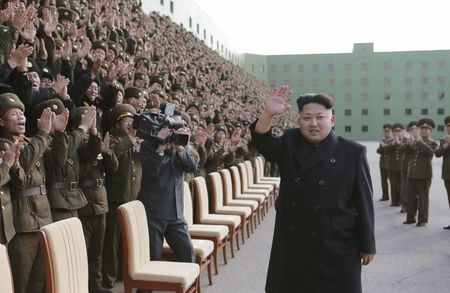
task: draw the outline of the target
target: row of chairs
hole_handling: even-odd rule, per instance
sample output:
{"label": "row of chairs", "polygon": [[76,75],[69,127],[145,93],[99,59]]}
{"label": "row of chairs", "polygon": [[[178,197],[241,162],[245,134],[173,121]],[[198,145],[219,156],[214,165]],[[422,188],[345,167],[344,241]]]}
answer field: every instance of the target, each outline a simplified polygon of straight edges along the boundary
{"label": "row of chairs", "polygon": [[[257,157],[255,162],[255,177],[250,160],[233,167],[209,174],[212,191],[211,204],[208,199],[208,193],[205,177],[194,177],[194,195],[197,213],[194,216],[191,193],[188,184],[184,185],[184,212],[196,255],[196,263],[183,263],[171,261],[150,261],[149,246],[150,246],[145,208],[140,201],[134,201],[121,205],[118,210],[119,223],[123,241],[123,271],[124,289],[126,293],[132,292],[133,288],[148,290],[183,292],[200,292],[199,274],[201,270],[208,269],[208,281],[212,285],[211,264],[213,257],[215,273],[218,274],[218,254],[222,249],[224,262],[227,265],[226,245],[229,241],[232,255],[234,258],[234,242],[239,250],[239,232],[241,232],[242,243],[245,243],[245,230],[248,238],[268,211],[269,205],[273,203],[279,187],[279,178],[262,176],[264,163],[262,157]],[[88,284],[87,255],[82,226],[78,218],[72,218],[44,226],[40,232],[40,240],[44,255],[46,275],[46,289],[48,293],[88,293]],[[0,292],[13,292],[12,278],[2,277],[11,275],[6,248],[0,245],[0,274],[2,278],[0,285]],[[164,247],[165,256],[169,259],[175,259],[169,247],[166,243]],[[212,209],[210,214],[209,203]]]}

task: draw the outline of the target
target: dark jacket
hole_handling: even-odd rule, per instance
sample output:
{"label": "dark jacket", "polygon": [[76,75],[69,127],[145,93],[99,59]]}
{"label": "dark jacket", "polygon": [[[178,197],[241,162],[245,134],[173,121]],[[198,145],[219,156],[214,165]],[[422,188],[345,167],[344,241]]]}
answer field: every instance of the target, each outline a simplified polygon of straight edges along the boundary
{"label": "dark jacket", "polygon": [[375,253],[374,220],[371,179],[364,146],[341,137],[332,131],[319,145],[312,145],[305,141],[298,129],[289,129],[279,138],[272,137],[271,131],[265,134],[258,134],[254,132],[255,122],[251,127],[254,146],[270,161],[278,162],[281,178],[280,191],[275,205],[277,213],[271,254],[266,285],[266,292],[293,292],[291,288],[296,288],[295,292],[328,293],[352,293],[361,292],[361,267],[359,253]]}
{"label": "dark jacket", "polygon": [[443,147],[445,140],[441,138],[439,147],[436,149],[435,154],[436,157],[441,157],[443,158],[442,165],[442,173],[441,175],[443,180],[450,180],[450,146],[445,149]]}
{"label": "dark jacket", "polygon": [[433,175],[432,174],[432,160],[434,153],[438,146],[438,144],[436,141],[432,140],[426,142],[422,140],[418,140],[407,146],[407,151],[409,152],[410,158],[408,168],[408,173],[406,177],[416,179],[431,179]]}
{"label": "dark jacket", "polygon": [[184,179],[184,172],[194,172],[197,167],[197,160],[193,155],[189,146],[186,146],[184,152],[180,154],[176,153],[173,149],[165,150],[163,157],[156,153],[156,147],[154,143],[146,139],[142,144],[139,155],[143,169],[141,187],[138,198],[144,203],[148,216],[155,219],[172,220],[184,218],[183,213],[183,199],[184,189],[183,185]]}

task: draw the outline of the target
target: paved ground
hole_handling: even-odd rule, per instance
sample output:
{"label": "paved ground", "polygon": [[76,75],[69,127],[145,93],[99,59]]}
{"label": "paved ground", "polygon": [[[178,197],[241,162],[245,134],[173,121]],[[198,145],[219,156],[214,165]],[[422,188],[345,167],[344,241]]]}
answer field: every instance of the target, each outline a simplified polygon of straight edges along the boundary
{"label": "paved ground", "polygon": [[[363,285],[365,293],[440,293],[450,292],[450,231],[443,230],[442,227],[450,224],[450,213],[446,197],[445,188],[440,177],[441,159],[434,159],[433,164],[434,177],[430,194],[430,213],[429,224],[425,227],[417,227],[413,225],[402,225],[405,216],[399,212],[399,208],[390,207],[388,202],[381,202],[377,200],[381,197],[378,164],[378,156],[376,152],[377,143],[367,141],[368,155],[374,188],[374,198],[376,217],[376,235],[378,252],[372,264],[363,269]],[[251,237],[241,248],[234,259],[229,259],[228,265],[224,265],[220,257],[219,275],[213,276],[213,285],[209,287],[205,273],[202,274],[201,282],[202,286],[202,293],[258,293],[263,292],[272,237],[275,212],[272,208],[266,218]],[[115,292],[123,292],[122,284],[117,284]]]}

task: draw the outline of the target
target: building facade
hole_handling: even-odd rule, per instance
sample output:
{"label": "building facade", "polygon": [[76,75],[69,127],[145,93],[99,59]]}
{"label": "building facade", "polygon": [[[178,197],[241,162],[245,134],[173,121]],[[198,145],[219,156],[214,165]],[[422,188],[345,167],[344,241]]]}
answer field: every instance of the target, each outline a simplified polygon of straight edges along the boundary
{"label": "building facade", "polygon": [[316,92],[325,93],[332,96],[335,100],[335,113],[337,117],[336,131],[344,136],[355,139],[378,139],[382,134],[382,125],[386,123],[393,123],[397,122],[405,124],[423,117],[430,117],[436,121],[437,126],[432,135],[436,140],[446,133],[443,120],[446,116],[450,115],[450,50],[428,51],[374,52],[372,43],[354,44],[353,53],[329,54],[279,55],[268,56],[249,54],[245,54],[245,69],[252,74],[259,80],[273,88],[288,83],[293,93],[291,101],[295,109],[295,99],[301,94]]}

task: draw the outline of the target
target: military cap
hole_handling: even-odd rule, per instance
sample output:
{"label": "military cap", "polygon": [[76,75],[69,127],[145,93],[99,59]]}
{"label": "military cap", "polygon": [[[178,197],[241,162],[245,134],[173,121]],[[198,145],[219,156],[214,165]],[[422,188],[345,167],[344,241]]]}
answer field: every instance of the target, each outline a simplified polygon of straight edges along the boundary
{"label": "military cap", "polygon": [[182,104],[186,106],[187,106],[188,102],[187,104],[187,99],[185,97],[181,97],[181,104]]}
{"label": "military cap", "polygon": [[409,122],[407,126],[408,128],[409,129],[413,127],[418,127],[418,122],[416,121],[412,121],[410,122]]}
{"label": "military cap", "polygon": [[225,125],[227,129],[227,130],[230,135],[234,132],[235,128],[231,123],[225,123]]}
{"label": "military cap", "polygon": [[191,122],[191,118],[187,113],[183,112],[180,113],[182,119],[187,127],[188,126],[189,126]]}
{"label": "military cap", "polygon": [[59,38],[55,38],[54,40],[55,44],[55,47],[58,49],[62,49],[65,45],[65,41],[63,39]]}
{"label": "military cap", "polygon": [[59,7],[69,8],[71,7],[70,4],[69,0],[56,0],[56,7],[60,8]]}
{"label": "military cap", "polygon": [[228,135],[227,126],[226,128],[225,124],[219,123],[220,124],[216,124],[215,127],[215,131],[218,132],[218,131],[222,131],[227,135]]}
{"label": "military cap", "polygon": [[68,20],[74,23],[77,18],[77,13],[74,11],[70,9],[64,7],[60,7],[59,6],[58,11],[59,20]]}
{"label": "military cap", "polygon": [[41,73],[41,72],[39,68],[34,60],[34,59],[29,57],[27,63],[27,68],[28,72],[37,72],[40,77]]}
{"label": "military cap", "polygon": [[74,118],[74,125],[77,125],[81,120],[82,115],[83,115],[91,108],[88,106],[83,106],[81,107],[77,107],[75,111]]}
{"label": "military cap", "polygon": [[418,123],[420,128],[429,128],[434,129],[436,125],[435,124],[434,120],[429,118],[423,118],[418,121]]}
{"label": "military cap", "polygon": [[118,40],[119,43],[122,48],[122,50],[125,50],[126,52],[127,48],[127,42],[125,38],[121,37]]}
{"label": "military cap", "polygon": [[165,81],[163,76],[159,75],[152,75],[150,78],[150,85],[151,85],[155,83],[156,83],[160,84],[163,89],[165,86]]}
{"label": "military cap", "polygon": [[242,129],[243,128],[243,124],[239,121],[235,121],[233,124],[235,128],[241,128]]}
{"label": "military cap", "polygon": [[383,127],[384,130],[391,130],[392,129],[392,125],[390,124],[384,124]]}
{"label": "military cap", "polygon": [[167,100],[168,97],[167,96],[163,91],[158,89],[154,89],[151,93],[151,94],[155,94],[157,95],[161,98],[165,100]]}
{"label": "military cap", "polygon": [[81,9],[80,4],[74,1],[73,0],[70,4],[70,9],[78,14],[78,19],[81,15]]}
{"label": "military cap", "polygon": [[8,26],[0,25],[0,35],[9,34],[11,30]]}
{"label": "military cap", "polygon": [[392,129],[395,131],[396,130],[401,130],[405,129],[404,125],[401,123],[395,123],[392,125]]}
{"label": "military cap", "polygon": [[198,126],[204,129],[208,128],[207,127],[207,125],[206,120],[200,118],[198,124]]}
{"label": "military cap", "polygon": [[193,102],[187,106],[186,111],[191,108],[196,108],[200,114],[201,112],[201,107],[199,103],[197,102]]}
{"label": "military cap", "polygon": [[61,100],[59,99],[51,99],[46,101],[45,101],[38,104],[36,106],[37,117],[39,117],[46,108],[50,108],[52,112],[53,112],[57,115],[62,114],[65,108]]}
{"label": "military cap", "polygon": [[123,83],[117,82],[119,81],[115,81],[114,80],[113,85],[117,90],[122,92],[123,94],[124,92],[124,88],[122,84]]}
{"label": "military cap", "polygon": [[188,78],[188,75],[186,71],[182,70],[178,72],[178,75],[182,76],[186,76],[184,77]]}
{"label": "military cap", "polygon": [[134,107],[128,104],[119,104],[112,109],[110,117],[111,117],[111,121],[114,123],[118,122],[121,119],[125,117],[134,117],[134,116],[136,113],[136,111]]}
{"label": "military cap", "polygon": [[124,92],[124,99],[131,98],[136,98],[138,99],[142,97],[143,95],[142,91],[139,88],[135,87],[127,87]]}
{"label": "military cap", "polygon": [[52,70],[46,66],[42,68],[41,76],[39,77],[43,78],[47,78],[53,81],[54,80],[54,76]]}
{"label": "military cap", "polygon": [[199,119],[200,119],[198,115],[194,113],[190,113],[192,114],[189,114],[191,119],[191,122],[194,121],[198,124],[199,124]]}
{"label": "military cap", "polygon": [[180,84],[176,83],[174,84],[173,84],[171,88],[173,92],[174,91],[181,91],[183,94],[185,91],[184,87]]}
{"label": "military cap", "polygon": [[65,39],[68,33],[67,31],[61,23],[58,23],[56,27],[56,33],[58,37],[58,38],[63,39]]}
{"label": "military cap", "polygon": [[446,118],[445,116],[444,123],[446,126],[450,126],[450,116],[447,116]]}
{"label": "military cap", "polygon": [[23,111],[25,111],[25,106],[17,95],[13,93],[2,93],[4,94],[0,94],[0,117],[3,117],[5,113],[9,110],[14,108],[18,108],[22,110]]}
{"label": "military cap", "polygon": [[249,125],[250,125],[250,121],[246,120],[242,120],[242,124],[245,128],[246,127]]}
{"label": "military cap", "polygon": [[95,40],[92,44],[92,48],[93,50],[97,49],[101,49],[105,51],[106,54],[108,51],[108,45],[105,41],[101,40]]}
{"label": "military cap", "polygon": [[142,61],[144,66],[148,69],[150,68],[150,60],[148,58],[142,56],[138,57],[135,61],[135,67],[139,61]]}
{"label": "military cap", "polygon": [[145,80],[145,74],[141,72],[135,72],[134,75],[134,80]]}
{"label": "military cap", "polygon": [[173,101],[174,100],[175,100],[179,102],[180,103],[181,103],[181,99],[180,95],[179,95],[176,93],[171,93],[170,95]]}
{"label": "military cap", "polygon": [[108,49],[114,52],[115,54],[115,56],[117,56],[119,52],[119,45],[116,43],[112,41],[108,41],[107,43]]}

